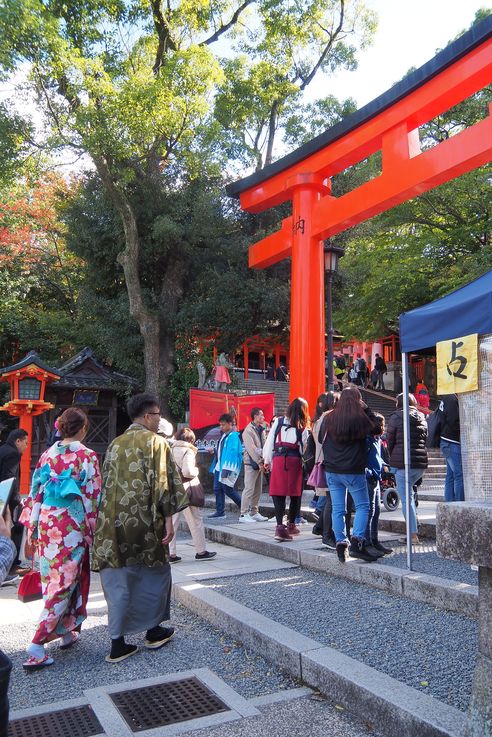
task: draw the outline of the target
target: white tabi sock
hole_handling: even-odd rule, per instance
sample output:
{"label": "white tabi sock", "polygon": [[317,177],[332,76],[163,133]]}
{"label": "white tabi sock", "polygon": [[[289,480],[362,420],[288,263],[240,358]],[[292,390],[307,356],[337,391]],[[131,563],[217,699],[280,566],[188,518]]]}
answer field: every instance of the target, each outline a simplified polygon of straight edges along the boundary
{"label": "white tabi sock", "polygon": [[40,645],[32,643],[28,646],[27,651],[28,655],[32,656],[38,660],[44,658],[45,654],[45,650],[43,645]]}

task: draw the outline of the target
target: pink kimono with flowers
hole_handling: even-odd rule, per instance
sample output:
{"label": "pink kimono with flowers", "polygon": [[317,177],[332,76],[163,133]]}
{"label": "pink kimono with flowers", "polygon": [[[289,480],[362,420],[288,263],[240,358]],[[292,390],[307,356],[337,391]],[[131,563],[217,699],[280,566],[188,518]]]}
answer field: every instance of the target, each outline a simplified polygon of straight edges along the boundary
{"label": "pink kimono with flowers", "polygon": [[73,442],[68,445],[57,442],[41,456],[34,472],[30,495],[19,520],[30,529],[33,541],[37,540],[36,551],[39,557],[44,608],[33,640],[35,644],[43,644],[80,628],[87,615],[86,610],[90,581],[89,552],[95,528],[101,484],[99,465],[96,454],[79,442]]}

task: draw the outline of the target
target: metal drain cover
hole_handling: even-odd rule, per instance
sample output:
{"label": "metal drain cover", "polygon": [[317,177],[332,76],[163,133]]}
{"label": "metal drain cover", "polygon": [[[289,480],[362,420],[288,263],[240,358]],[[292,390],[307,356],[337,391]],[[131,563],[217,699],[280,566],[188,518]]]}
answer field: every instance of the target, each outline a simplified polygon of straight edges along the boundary
{"label": "metal drain cover", "polygon": [[192,677],[151,686],[109,694],[119,712],[133,732],[138,732],[224,712],[230,711],[229,707],[214,693],[209,689],[196,677]]}
{"label": "metal drain cover", "polygon": [[9,723],[7,737],[90,737],[103,734],[104,730],[90,706],[86,705],[53,712],[46,713],[14,720]]}

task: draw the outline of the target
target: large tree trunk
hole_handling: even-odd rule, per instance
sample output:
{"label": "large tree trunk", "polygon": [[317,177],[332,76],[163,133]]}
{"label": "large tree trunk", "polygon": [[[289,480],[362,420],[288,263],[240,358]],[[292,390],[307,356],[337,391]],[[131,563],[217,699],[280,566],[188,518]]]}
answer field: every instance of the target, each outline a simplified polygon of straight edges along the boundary
{"label": "large tree trunk", "polygon": [[168,412],[167,391],[170,377],[174,371],[175,337],[175,330],[174,325],[179,303],[184,293],[184,282],[187,271],[187,264],[179,258],[178,254],[174,254],[169,261],[162,281],[159,304],[161,317],[160,348],[160,371],[161,391],[163,395],[163,410]]}
{"label": "large tree trunk", "polygon": [[111,200],[122,221],[125,235],[125,248],[118,255],[117,259],[123,269],[129,301],[130,314],[137,321],[144,344],[145,388],[149,393],[160,394],[162,390],[160,382],[160,327],[158,314],[148,309],[144,304],[140,280],[139,269],[140,246],[137,222],[134,211],[130,203],[114,182],[108,163],[103,157],[94,157],[96,167]]}

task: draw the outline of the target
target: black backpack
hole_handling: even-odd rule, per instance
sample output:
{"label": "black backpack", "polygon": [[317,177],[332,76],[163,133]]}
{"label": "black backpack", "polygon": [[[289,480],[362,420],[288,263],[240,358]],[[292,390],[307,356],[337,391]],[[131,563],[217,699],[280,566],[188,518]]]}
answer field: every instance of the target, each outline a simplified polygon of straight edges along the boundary
{"label": "black backpack", "polygon": [[336,364],[338,369],[345,370],[346,368],[346,362],[344,357],[342,356],[337,356],[335,360],[336,360]]}
{"label": "black backpack", "polygon": [[367,368],[367,365],[365,359],[361,357],[362,358],[357,359],[357,369],[359,373],[366,372]]}
{"label": "black backpack", "polygon": [[428,432],[426,442],[426,446],[429,448],[440,448],[442,414],[439,408],[437,409],[427,417],[427,430]]}

